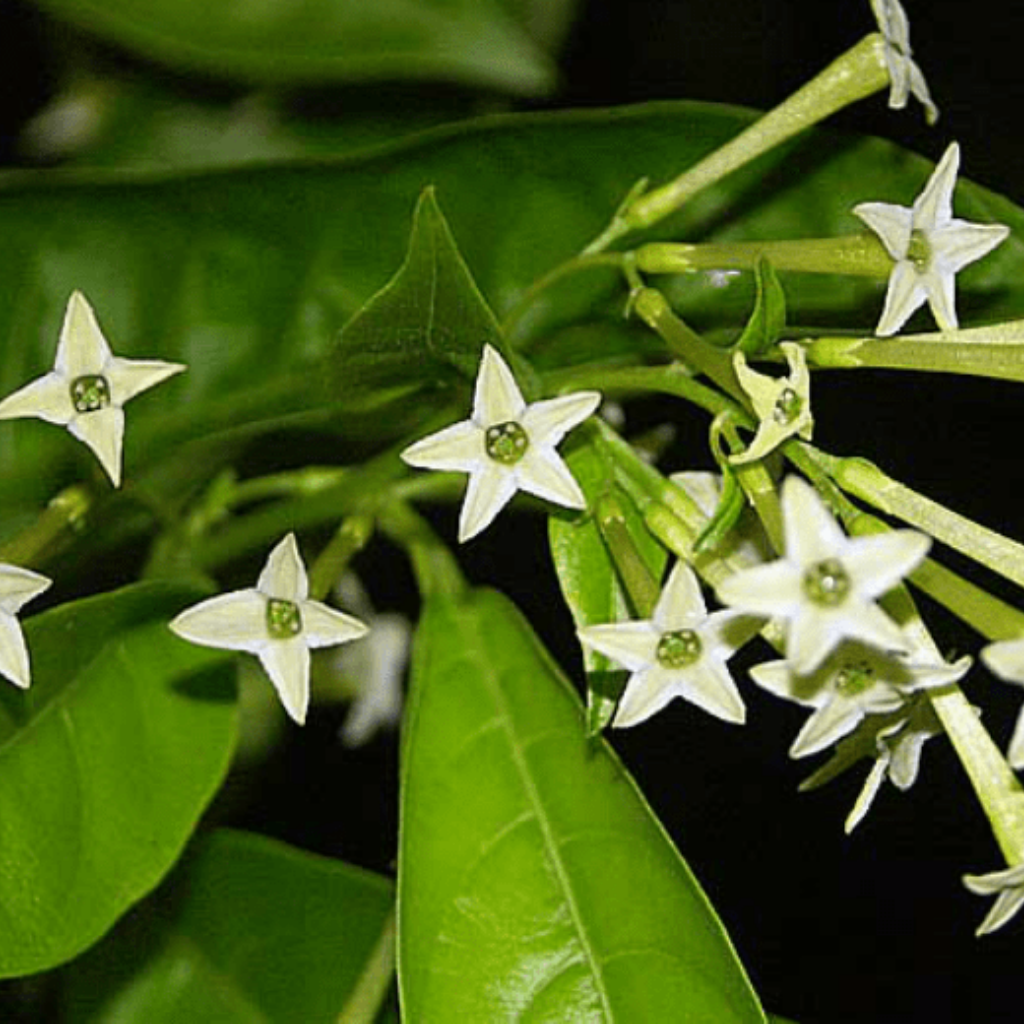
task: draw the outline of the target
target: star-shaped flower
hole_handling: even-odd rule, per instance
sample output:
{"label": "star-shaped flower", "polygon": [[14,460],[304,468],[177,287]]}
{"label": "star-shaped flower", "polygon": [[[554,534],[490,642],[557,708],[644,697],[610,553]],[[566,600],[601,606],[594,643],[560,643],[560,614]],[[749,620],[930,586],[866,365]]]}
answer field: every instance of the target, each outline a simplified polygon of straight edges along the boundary
{"label": "star-shaped flower", "polygon": [[906,106],[909,94],[913,94],[924,106],[928,125],[934,124],[938,120],[939,112],[931,97],[922,72],[912,57],[912,51],[909,39],[909,20],[899,0],[871,0],[871,6],[885,41],[885,57],[891,82],[889,105],[891,109],[902,109]]}
{"label": "star-shaped flower", "polygon": [[962,880],[966,888],[973,893],[983,896],[995,896],[996,900],[990,911],[976,931],[977,936],[992,933],[1007,924],[1018,912],[1024,904],[1024,863],[980,876],[965,875]]}
{"label": "star-shaped flower", "polygon": [[30,662],[21,627],[16,616],[22,606],[42,593],[51,585],[51,580],[42,575],[17,566],[0,563],[0,674],[22,689],[28,688],[30,684]]}
{"label": "star-shaped flower", "polygon": [[[988,668],[1002,680],[1024,686],[1024,638],[994,642],[982,650],[981,657]],[[1024,708],[1018,717],[1007,755],[1008,762],[1016,770],[1024,769]]]}
{"label": "star-shaped flower", "polygon": [[784,480],[781,499],[784,523],[785,556],[771,563],[737,572],[719,584],[718,594],[723,603],[753,614],[784,619],[788,623],[786,657],[797,674],[812,673],[843,638],[858,639],[884,650],[907,653],[907,642],[899,628],[874,602],[921,562],[930,546],[930,537],[912,530],[900,530],[847,539],[813,488],[801,479],[791,476]]}
{"label": "star-shaped flower", "polygon": [[272,551],[255,587],[229,593],[205,600],[179,614],[170,624],[170,628],[180,637],[197,644],[216,648],[245,651],[256,655],[272,681],[288,714],[300,725],[304,723],[309,700],[310,649],[333,646],[363,637],[369,629],[365,624],[320,602],[308,599],[308,578],[293,534],[289,533]]}
{"label": "star-shaped flower", "polygon": [[124,421],[123,405],[139,393],[186,369],[185,365],[154,360],[129,360],[113,356],[89,303],[81,292],[75,290],[68,301],[53,370],[0,401],[0,419],[36,417],[62,426],[93,450],[115,487],[120,485]]}
{"label": "star-shaped flower", "polygon": [[420,468],[466,472],[470,477],[459,520],[459,541],[465,542],[486,528],[518,489],[572,509],[584,509],[587,500],[555,448],[568,431],[594,413],[602,398],[597,392],[585,391],[527,405],[507,364],[495,349],[486,344],[479,369],[471,418],[453,425],[412,444],[401,453],[407,464]]}
{"label": "star-shaped flower", "polygon": [[749,396],[759,422],[755,438],[745,451],[731,457],[729,461],[735,465],[751,462],[763,457],[794,435],[810,441],[813,427],[810,399],[810,376],[803,347],[791,342],[783,342],[779,346],[787,361],[790,374],[781,378],[764,375],[750,369],[743,353],[737,350],[733,357],[734,371],[742,389]]}
{"label": "star-shaped flower", "polygon": [[890,275],[884,310],[876,330],[878,336],[895,334],[913,313],[927,301],[941,330],[955,330],[958,324],[955,306],[955,276],[962,268],[986,255],[1008,237],[1010,228],[997,224],[975,224],[952,217],[952,197],[959,165],[959,146],[954,142],[949,146],[923,190],[911,208],[880,202],[860,203],[852,211],[875,232],[895,263]]}
{"label": "star-shaped flower", "polygon": [[741,724],[745,719],[745,707],[725,663],[754,633],[750,620],[730,610],[708,614],[697,578],[687,564],[679,560],[671,572],[649,620],[590,626],[577,631],[581,642],[632,671],[611,725],[625,728],[646,720],[667,705],[673,697],[680,696],[723,720]]}
{"label": "star-shaped flower", "polygon": [[785,659],[751,667],[750,674],[754,681],[776,695],[816,709],[797,736],[789,752],[791,757],[798,758],[819,752],[855,729],[866,716],[891,713],[906,704],[911,694],[918,690],[948,685],[962,678],[971,666],[971,658],[964,657],[954,664],[886,654],[856,641],[842,643],[812,674],[799,675]]}

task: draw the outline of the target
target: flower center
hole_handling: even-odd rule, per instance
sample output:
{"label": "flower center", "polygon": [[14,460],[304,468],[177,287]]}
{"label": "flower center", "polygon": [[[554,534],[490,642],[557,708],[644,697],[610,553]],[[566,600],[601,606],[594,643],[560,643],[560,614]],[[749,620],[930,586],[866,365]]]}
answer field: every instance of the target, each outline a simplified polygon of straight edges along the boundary
{"label": "flower center", "polygon": [[787,425],[793,422],[801,413],[803,406],[803,401],[798,393],[794,389],[786,387],[780,394],[774,406],[773,417],[778,424]]}
{"label": "flower center", "polygon": [[70,385],[70,393],[73,406],[77,413],[97,411],[106,407],[110,404],[110,389],[107,379],[100,375],[84,375],[73,379]]}
{"label": "flower center", "polygon": [[287,639],[295,636],[302,631],[302,623],[300,609],[296,603],[284,599],[268,598],[266,612],[266,625],[269,636],[273,639]]}
{"label": "flower center", "polygon": [[488,456],[493,460],[505,465],[513,465],[521,460],[529,447],[529,438],[525,429],[517,421],[509,421],[487,427],[485,434],[485,449]]}
{"label": "flower center", "polygon": [[841,562],[834,558],[827,558],[808,567],[804,572],[802,582],[804,595],[813,603],[828,607],[837,606],[845,600],[850,590],[851,580]]}
{"label": "flower center", "polygon": [[692,629],[683,629],[662,634],[658,642],[656,650],[656,660],[662,667],[670,669],[681,669],[694,664],[700,659],[702,652],[702,645],[699,635]]}
{"label": "flower center", "polygon": [[907,258],[918,271],[926,271],[931,261],[932,251],[931,246],[924,232],[919,229],[913,229],[910,235],[907,251]]}
{"label": "flower center", "polygon": [[837,691],[844,696],[852,697],[864,692],[871,687],[874,681],[874,670],[868,662],[863,661],[845,663],[835,675],[834,684]]}

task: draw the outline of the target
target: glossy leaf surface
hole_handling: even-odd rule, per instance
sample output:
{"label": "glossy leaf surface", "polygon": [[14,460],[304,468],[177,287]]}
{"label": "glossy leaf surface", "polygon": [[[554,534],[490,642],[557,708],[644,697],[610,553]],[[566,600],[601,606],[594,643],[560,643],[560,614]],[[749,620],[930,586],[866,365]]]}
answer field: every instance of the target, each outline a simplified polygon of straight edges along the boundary
{"label": "glossy leaf surface", "polygon": [[229,668],[222,653],[190,646],[170,634],[165,620],[198,595],[180,588],[142,585],[64,605],[27,622],[25,633],[33,659],[33,684],[28,691],[0,690],[0,767],[5,783],[0,789],[0,905],[5,923],[0,938],[0,977],[40,971],[70,958],[101,936],[124,911],[156,885],[173,864],[226,771],[234,738],[235,710]]}
{"label": "glossy leaf surface", "polygon": [[304,852],[263,836],[222,829],[200,840],[153,900],[71,969],[67,991],[67,1024],[171,1024],[188,1021],[234,1024],[295,1020],[308,1024],[335,1024],[381,934],[393,905],[393,884],[385,878],[357,867]]}
{"label": "glossy leaf surface", "polygon": [[399,974],[404,1018],[427,1024],[452,1021],[686,1021],[703,1024],[764,1021],[764,1017],[719,922],[698,886],[621,764],[602,739],[587,740],[579,700],[514,606],[495,591],[476,591],[459,601],[442,597],[427,606],[417,638],[403,755],[399,885]]}
{"label": "glossy leaf surface", "polygon": [[425,78],[468,83],[526,95],[544,94],[554,86],[555,72],[550,58],[515,15],[529,14],[499,0],[450,0],[444,4],[422,0],[265,0],[258,4],[207,3],[202,0],[37,0],[40,6],[93,33],[174,66],[255,81],[280,83]]}

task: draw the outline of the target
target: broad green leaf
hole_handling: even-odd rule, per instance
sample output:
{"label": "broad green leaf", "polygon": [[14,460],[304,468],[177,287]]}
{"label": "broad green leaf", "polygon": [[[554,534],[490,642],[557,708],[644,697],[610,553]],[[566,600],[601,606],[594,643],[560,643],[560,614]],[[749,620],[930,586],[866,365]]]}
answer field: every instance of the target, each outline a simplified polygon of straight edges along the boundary
{"label": "broad green leaf", "polygon": [[696,1024],[728,1024],[766,1020],[721,926],[698,885],[621,764],[602,739],[587,740],[579,699],[515,608],[499,593],[477,590],[460,601],[444,598],[428,603],[416,640],[411,698],[403,744],[399,874],[399,980],[404,1018],[422,1024],[456,1021],[687,1021]]}
{"label": "broad green leaf", "polygon": [[330,354],[330,368],[336,388],[366,389],[415,381],[417,385],[447,383],[460,376],[469,382],[475,378],[485,343],[504,350],[499,326],[473,280],[440,209],[432,188],[422,192],[415,210],[406,259],[392,280],[346,324]]}
{"label": "broad green leaf", "polygon": [[[315,362],[328,351],[343,326],[393,277],[406,252],[411,214],[424,187],[432,185],[479,290],[499,316],[507,317],[528,286],[595,236],[630,186],[643,174],[663,182],[750,122],[747,112],[699,104],[659,104],[613,111],[513,116],[455,125],[367,155],[317,163],[253,167],[230,172],[152,176],[15,174],[0,179],[0,338],[0,393],[8,393],[51,367],[66,300],[74,287],[85,291],[118,355],[185,361],[190,371],[128,404],[124,475],[128,489],[153,464],[172,456],[214,472],[222,438],[257,437],[261,430],[300,426],[331,429],[365,447],[401,437],[430,411],[398,394],[390,404],[366,407],[367,396],[357,387],[322,388]],[[928,176],[928,163],[882,140],[845,140],[841,147],[816,134],[798,145],[799,160],[786,162],[789,151],[774,153],[698,197],[658,232],[684,240],[819,236],[861,229],[848,210],[860,200],[911,202]],[[540,366],[584,358],[593,343],[619,355],[651,335],[621,317],[627,290],[614,272],[590,270],[542,292],[508,337],[515,344],[534,344]],[[958,306],[964,325],[1024,315],[1024,215],[1009,202],[962,181],[955,196],[956,214],[970,220],[1007,222],[1015,232],[999,249],[958,276]],[[90,454],[54,425],[23,421],[1,424],[0,467],[5,485],[0,530],[14,513],[39,508],[62,482],[94,469]],[[871,330],[882,306],[883,282],[791,273],[783,277],[791,323]],[[682,313],[695,327],[733,337],[749,315],[754,295],[749,274],[719,280],[692,274],[665,283]],[[215,432],[218,440],[197,459],[187,445]]]}
{"label": "broad green leaf", "polygon": [[35,0],[39,6],[95,34],[170,65],[204,73],[261,82],[286,83],[431,79],[464,83],[530,96],[551,92],[556,72],[550,58],[512,14],[510,4],[501,0],[331,0],[263,0],[258,4],[209,3],[204,0]]}
{"label": "broad green leaf", "polygon": [[193,591],[154,585],[139,586],[63,605],[27,622],[25,632],[33,663],[33,683],[29,691],[0,690],[0,900],[4,923],[0,938],[0,977],[37,972],[69,959],[100,937],[131,905],[154,887],[173,864],[226,771],[234,738],[235,714],[232,690],[223,653],[194,647],[175,638],[166,627],[166,620],[197,594]]}
{"label": "broad green leaf", "polygon": [[763,354],[781,339],[786,322],[785,294],[777,273],[767,259],[763,258],[758,261],[754,274],[756,294],[754,309],[736,344],[737,349],[752,357]]}
{"label": "broad green leaf", "polygon": [[150,901],[66,973],[65,1024],[177,1024],[195,1021],[204,1024],[259,1024],[294,1021],[304,1024],[335,1024],[382,934],[395,900],[391,881],[355,866],[307,853],[262,836],[221,829],[203,838]]}
{"label": "broad green leaf", "polygon": [[[566,518],[553,515],[549,521],[549,536],[553,560],[562,592],[577,628],[635,617],[635,610],[631,608],[609,553],[592,516]],[[666,560],[665,548],[650,535],[633,503],[614,483],[614,469],[603,459],[599,443],[593,437],[589,443],[578,445],[565,460],[587,498],[587,508],[594,509],[603,493],[615,492],[625,513],[625,526],[655,580],[661,580]],[[614,670],[614,663],[599,653],[585,648],[583,653],[588,685],[587,708],[587,730],[591,735],[600,732],[610,721],[626,678],[626,673]]]}

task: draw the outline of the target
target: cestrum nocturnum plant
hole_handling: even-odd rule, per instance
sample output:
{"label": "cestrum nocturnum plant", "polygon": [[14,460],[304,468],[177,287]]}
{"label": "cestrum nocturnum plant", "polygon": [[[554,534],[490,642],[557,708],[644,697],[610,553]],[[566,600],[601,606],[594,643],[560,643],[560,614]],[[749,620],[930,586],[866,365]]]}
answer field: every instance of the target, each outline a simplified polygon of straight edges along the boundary
{"label": "cestrum nocturnum plant", "polygon": [[587,626],[577,631],[582,644],[616,661],[631,672],[612,723],[614,727],[631,727],[654,715],[678,695],[711,714],[728,722],[743,723],[746,710],[725,661],[754,634],[749,617],[727,610],[708,614],[697,577],[685,562],[678,561],[671,572],[649,620]]}
{"label": "cestrum nocturnum plant", "polygon": [[888,336],[897,332],[911,315],[927,300],[941,330],[955,330],[958,324],[955,306],[955,275],[967,265],[982,258],[1008,237],[1010,229],[1004,225],[972,223],[952,217],[952,202],[960,156],[958,144],[954,142],[947,149],[912,208],[881,202],[860,203],[852,210],[878,237],[895,263],[890,275],[884,309],[876,331],[878,336]]}
{"label": "cestrum nocturnum plant", "polygon": [[368,632],[368,627],[360,620],[308,598],[308,577],[293,534],[289,533],[273,549],[254,587],[228,593],[205,600],[180,613],[170,624],[171,630],[184,639],[203,646],[249,652],[257,656],[270,678],[288,715],[300,725],[304,723],[309,701],[310,649],[333,646],[360,638]]}
{"label": "cestrum nocturnum plant", "polygon": [[586,498],[555,448],[569,431],[594,413],[602,398],[597,392],[583,391],[527,405],[507,363],[493,347],[485,344],[478,374],[471,417],[416,442],[400,453],[406,464],[419,468],[465,472],[470,476],[459,519],[459,542],[467,541],[485,529],[519,489],[574,510],[586,508]]}
{"label": "cestrum nocturnum plant", "polygon": [[27,689],[31,682],[29,657],[21,627],[16,616],[22,606],[41,594],[51,585],[51,580],[42,575],[21,567],[0,563],[0,674],[22,689]]}
{"label": "cestrum nocturnum plant", "polygon": [[733,357],[734,371],[741,387],[750,399],[759,422],[754,439],[746,450],[730,457],[730,462],[735,465],[751,462],[764,457],[789,438],[795,435],[809,441],[814,427],[810,401],[810,376],[803,347],[791,342],[782,342],[779,347],[787,361],[789,372],[785,377],[777,378],[759,373],[749,368],[744,353],[737,351]]}
{"label": "cestrum nocturnum plant", "polygon": [[930,538],[914,530],[896,530],[886,533],[848,539],[813,488],[798,477],[790,476],[783,482],[781,499],[784,524],[785,556],[771,563],[739,571],[718,585],[719,598],[725,604],[750,613],[784,620],[787,625],[786,659],[797,674],[812,673],[843,639],[857,639],[885,651],[907,653],[907,641],[899,627],[874,602],[921,562],[930,546]]}
{"label": "cestrum nocturnum plant", "polygon": [[971,659],[965,656],[953,664],[888,653],[870,647],[858,641],[847,641],[840,644],[813,672],[803,675],[795,672],[787,659],[764,663],[751,668],[750,675],[756,683],[778,696],[815,709],[800,731],[790,749],[790,757],[799,758],[819,752],[854,730],[866,716],[889,714],[907,704],[912,694],[918,690],[949,685],[961,679],[971,666]]}
{"label": "cestrum nocturnum plant", "polygon": [[899,0],[871,0],[872,9],[885,42],[885,58],[891,84],[889,100],[889,107],[893,109],[904,109],[911,93],[920,101],[924,107],[928,124],[935,124],[940,113],[932,99],[922,72],[913,59],[909,36],[909,20]]}
{"label": "cestrum nocturnum plant", "polygon": [[114,356],[101,330],[92,307],[82,293],[75,290],[68,301],[53,370],[11,394],[0,403],[0,419],[34,417],[66,427],[70,433],[91,448],[115,487],[120,485],[124,426],[124,404],[137,395],[185,369],[185,365],[155,360],[131,360]]}

